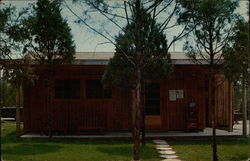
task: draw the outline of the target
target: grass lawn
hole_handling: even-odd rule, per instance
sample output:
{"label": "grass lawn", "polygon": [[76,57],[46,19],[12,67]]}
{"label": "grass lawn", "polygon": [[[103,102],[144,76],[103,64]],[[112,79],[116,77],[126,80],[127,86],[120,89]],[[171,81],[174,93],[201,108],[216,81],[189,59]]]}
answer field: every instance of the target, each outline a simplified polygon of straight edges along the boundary
{"label": "grass lawn", "polygon": [[[60,139],[55,139],[50,142],[48,139],[17,139],[15,136],[15,126],[14,122],[2,122],[2,149],[3,159],[6,161],[116,161],[130,161],[132,154],[132,145],[130,141],[100,140]],[[212,161],[212,151],[210,141],[186,141],[168,141],[168,142],[180,158],[184,161]],[[220,140],[218,146],[218,152],[220,161],[244,161],[248,159],[249,149],[248,139],[242,137],[242,139]],[[141,160],[146,161],[159,161],[160,159],[158,153],[153,144],[149,143],[141,149]]]}
{"label": "grass lawn", "polygon": [[[103,141],[99,140],[84,140],[76,139],[72,140],[68,139],[55,139],[51,142],[46,139],[17,139],[15,136],[15,126],[14,122],[2,122],[1,126],[2,126],[1,132],[2,132],[2,156],[5,161],[111,161],[115,160],[124,161],[130,161],[132,154],[132,146],[131,142],[127,141],[113,141],[109,140]],[[146,161],[159,161],[160,159],[158,154],[153,144],[148,143],[145,147],[141,149],[141,160]]]}
{"label": "grass lawn", "polygon": [[[168,142],[180,158],[185,161],[212,161],[212,153],[211,142],[210,140],[208,141],[170,141]],[[249,156],[250,149],[249,142],[247,138],[237,138],[239,139],[222,140],[218,141],[218,152],[219,160],[222,161],[246,161]]]}

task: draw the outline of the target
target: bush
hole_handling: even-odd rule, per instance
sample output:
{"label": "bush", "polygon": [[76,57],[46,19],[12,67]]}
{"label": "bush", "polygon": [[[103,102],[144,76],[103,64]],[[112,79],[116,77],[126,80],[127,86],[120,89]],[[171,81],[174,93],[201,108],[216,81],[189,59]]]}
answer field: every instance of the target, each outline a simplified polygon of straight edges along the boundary
{"label": "bush", "polygon": [[8,107],[15,106],[15,102],[16,98],[15,93],[16,95],[15,87],[14,87],[10,84],[2,80],[2,82],[0,79],[0,105],[4,107]]}

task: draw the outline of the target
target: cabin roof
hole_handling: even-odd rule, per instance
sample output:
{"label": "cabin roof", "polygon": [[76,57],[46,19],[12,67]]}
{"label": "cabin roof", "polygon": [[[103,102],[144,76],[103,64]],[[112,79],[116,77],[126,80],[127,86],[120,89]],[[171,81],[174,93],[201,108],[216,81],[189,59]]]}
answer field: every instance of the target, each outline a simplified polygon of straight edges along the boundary
{"label": "cabin roof", "polygon": [[[108,64],[109,59],[113,57],[114,56],[114,52],[76,52],[75,56],[75,60],[74,64],[89,65],[104,65]],[[192,58],[187,57],[185,53],[183,52],[171,52],[171,57],[173,64],[198,64],[191,59]],[[200,62],[203,64],[207,64],[209,63],[204,60],[200,59]]]}

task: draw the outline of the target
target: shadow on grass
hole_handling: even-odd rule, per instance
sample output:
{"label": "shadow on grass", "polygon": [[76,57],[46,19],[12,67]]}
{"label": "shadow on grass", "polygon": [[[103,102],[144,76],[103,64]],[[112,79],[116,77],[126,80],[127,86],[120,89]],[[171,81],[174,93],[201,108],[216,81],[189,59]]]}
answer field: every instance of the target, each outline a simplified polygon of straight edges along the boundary
{"label": "shadow on grass", "polygon": [[51,140],[50,140],[47,138],[16,138],[16,134],[15,131],[11,131],[4,136],[2,136],[1,144],[18,143],[58,143],[69,144],[73,144],[80,145],[78,144],[84,145],[82,144],[89,145],[106,145],[108,141],[108,145],[125,144],[129,143],[129,141],[121,140],[104,140],[86,139],[68,139],[66,138],[62,139],[54,138]]}
{"label": "shadow on grass", "polygon": [[[127,147],[121,146],[123,147],[115,146],[99,146],[101,147],[97,147],[96,150],[109,155],[118,156],[122,156],[126,157],[128,156],[132,156],[132,146],[125,146]],[[143,146],[145,147],[141,147],[140,150],[141,158],[144,159],[153,159],[158,158],[158,153],[154,147],[150,146]]]}
{"label": "shadow on grass", "polygon": [[57,145],[54,145],[50,144],[50,145],[44,144],[19,144],[15,146],[9,146],[1,150],[3,154],[20,155],[28,155],[43,154],[56,152],[56,151],[60,150],[61,147]]}
{"label": "shadow on grass", "polygon": [[128,156],[132,155],[131,147],[127,146],[128,147],[123,147],[107,146],[104,146],[100,147],[96,147],[96,150],[109,155],[120,156]]}

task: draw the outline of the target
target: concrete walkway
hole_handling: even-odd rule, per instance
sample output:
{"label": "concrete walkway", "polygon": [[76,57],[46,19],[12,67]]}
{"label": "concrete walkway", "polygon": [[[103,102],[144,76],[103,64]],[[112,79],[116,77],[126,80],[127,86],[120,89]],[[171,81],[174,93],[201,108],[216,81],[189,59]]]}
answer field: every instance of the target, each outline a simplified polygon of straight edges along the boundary
{"label": "concrete walkway", "polygon": [[15,118],[1,118],[1,121],[15,121]]}
{"label": "concrete walkway", "polygon": [[[170,139],[172,138],[177,139],[181,139],[186,138],[184,139],[201,138],[207,138],[212,136],[212,128],[211,128],[206,127],[203,131],[195,132],[174,131],[170,131],[150,132],[146,132],[146,138],[149,139]],[[53,136],[53,138],[74,138],[79,139],[77,138],[87,139],[91,138],[96,139],[106,139],[111,138],[109,139],[115,138],[113,139],[120,138],[130,138],[132,137],[131,132],[104,132],[101,134],[94,134],[90,135],[86,134],[82,135],[70,135],[62,136],[64,135],[58,136]],[[233,126],[233,132],[229,132],[225,130],[223,130],[217,129],[216,132],[218,137],[240,137],[242,134],[242,121],[237,122],[239,123]],[[49,137],[45,135],[33,134],[26,134],[20,137],[25,138],[47,138]],[[248,123],[248,132],[249,134],[249,120]]]}
{"label": "concrete walkway", "polygon": [[169,145],[165,140],[153,140],[153,143],[157,144],[156,145],[156,147],[159,153],[161,158],[163,158],[163,161],[179,161],[181,160],[177,158],[179,158]]}
{"label": "concrete walkway", "polygon": [[[205,128],[204,131],[196,132],[173,131],[165,132],[146,132],[146,138],[149,139],[161,139],[172,138],[176,139],[180,138],[207,138],[212,136],[212,129],[210,128]],[[97,134],[87,135],[89,134],[81,135],[68,135],[62,136],[64,135],[57,136],[53,136],[53,138],[78,138],[87,139],[91,138],[96,139],[106,139],[111,138],[109,139],[124,138],[132,138],[131,132],[104,132],[101,134]],[[216,132],[217,132],[217,136],[222,137],[230,137],[241,136],[241,133],[234,132],[230,132],[223,130],[221,130],[217,129]],[[20,137],[25,138],[47,138],[49,137],[45,135],[33,134],[26,134]]]}
{"label": "concrete walkway", "polygon": [[[233,128],[233,132],[236,133],[240,134],[241,136],[242,134],[242,124],[243,122],[242,121],[238,121],[238,123],[236,124],[234,124]],[[250,122],[248,119],[247,124],[247,134],[250,134],[249,124]]]}

